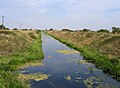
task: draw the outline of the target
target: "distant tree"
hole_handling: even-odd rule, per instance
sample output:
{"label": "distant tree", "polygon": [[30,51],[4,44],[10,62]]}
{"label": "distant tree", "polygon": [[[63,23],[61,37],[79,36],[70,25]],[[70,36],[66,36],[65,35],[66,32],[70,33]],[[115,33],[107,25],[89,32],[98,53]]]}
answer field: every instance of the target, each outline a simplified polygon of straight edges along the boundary
{"label": "distant tree", "polygon": [[5,26],[4,25],[0,25],[0,29],[5,29]]}
{"label": "distant tree", "polygon": [[62,31],[68,31],[73,32],[73,30],[67,29],[62,29]]}
{"label": "distant tree", "polygon": [[17,28],[13,28],[13,30],[19,30]]}
{"label": "distant tree", "polygon": [[110,32],[106,29],[101,29],[96,32],[104,32],[108,33]]}
{"label": "distant tree", "polygon": [[116,27],[112,27],[112,31],[117,29],[116,28]]}
{"label": "distant tree", "polygon": [[120,33],[120,28],[118,27],[119,28],[113,27],[112,28],[112,33]]}
{"label": "distant tree", "polygon": [[4,30],[11,30],[9,28],[5,28]]}
{"label": "distant tree", "polygon": [[30,29],[28,30],[32,30],[34,29]]}
{"label": "distant tree", "polygon": [[27,29],[21,29],[24,30],[29,30]]}
{"label": "distant tree", "polygon": [[48,31],[53,31],[55,29],[52,28]]}
{"label": "distant tree", "polygon": [[91,29],[86,29],[86,28],[82,30],[85,32],[91,31],[89,30]]}

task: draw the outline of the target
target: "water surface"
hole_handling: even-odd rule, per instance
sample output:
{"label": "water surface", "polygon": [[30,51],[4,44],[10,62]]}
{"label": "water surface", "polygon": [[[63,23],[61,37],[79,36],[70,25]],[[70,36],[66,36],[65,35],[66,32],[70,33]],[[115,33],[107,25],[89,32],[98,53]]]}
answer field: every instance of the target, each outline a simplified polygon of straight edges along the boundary
{"label": "water surface", "polygon": [[44,54],[45,58],[44,56],[43,62],[44,66],[38,66],[30,67],[22,69],[22,71],[27,71],[23,73],[25,74],[36,73],[41,72],[45,74],[49,74],[49,78],[47,80],[39,81],[32,80],[30,81],[31,85],[31,88],[92,88],[112,88],[119,88],[120,86],[120,82],[117,81],[111,77],[102,72],[102,70],[96,68],[94,64],[90,63],[82,63],[79,61],[83,60],[83,55],[82,57],[79,53],[73,54],[64,54],[56,52],[58,50],[74,50],[63,44],[51,37],[46,34],[42,33],[42,40],[43,42],[42,46]]}

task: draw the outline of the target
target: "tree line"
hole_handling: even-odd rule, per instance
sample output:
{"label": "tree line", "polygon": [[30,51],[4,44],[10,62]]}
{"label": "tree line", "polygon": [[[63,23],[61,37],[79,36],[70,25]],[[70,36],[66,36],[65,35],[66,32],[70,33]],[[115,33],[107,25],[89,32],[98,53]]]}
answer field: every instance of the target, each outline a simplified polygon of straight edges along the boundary
{"label": "tree line", "polygon": [[[120,28],[118,27],[112,27],[112,33],[116,33],[120,34]],[[97,32],[102,32],[109,33],[110,31],[106,29],[99,29],[101,30],[97,30]],[[10,29],[5,27],[4,25],[0,25],[0,30],[10,30]],[[90,32],[88,31],[94,32],[89,29],[85,29],[87,28],[80,30],[75,30],[77,33],[77,31]],[[62,29],[62,31],[68,31],[73,32],[73,30],[69,29]],[[17,28],[13,28],[13,30],[20,30]],[[21,29],[24,30],[34,30],[32,29]],[[55,30],[51,28],[49,31]],[[35,30],[36,30],[36,29],[35,28]]]}
{"label": "tree line", "polygon": [[[112,27],[112,33],[116,33],[120,34],[120,28],[118,27]],[[96,31],[92,31],[89,29],[85,29],[87,28],[80,30],[75,30],[75,32],[80,32],[78,31],[85,32],[94,32]],[[100,32],[109,33],[110,31],[106,29],[99,29],[101,30],[97,30],[96,32]],[[68,29],[62,29],[62,31],[65,31],[74,32],[74,30]],[[55,29],[52,28],[50,29],[49,30],[49,31],[53,31]],[[47,30],[47,29],[46,28],[46,30]]]}
{"label": "tree line", "polygon": [[[4,25],[0,25],[0,30],[10,30],[10,29],[5,27]],[[18,28],[14,28],[11,30],[20,30]],[[33,30],[33,29],[21,29],[24,30]],[[35,30],[37,29],[34,29],[34,31]]]}

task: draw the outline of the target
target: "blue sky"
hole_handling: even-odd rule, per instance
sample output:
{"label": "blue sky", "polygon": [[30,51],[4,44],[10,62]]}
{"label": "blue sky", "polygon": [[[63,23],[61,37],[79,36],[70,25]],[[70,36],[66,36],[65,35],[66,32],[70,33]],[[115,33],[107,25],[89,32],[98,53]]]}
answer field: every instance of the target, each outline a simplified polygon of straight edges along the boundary
{"label": "blue sky", "polygon": [[32,28],[47,29],[51,28],[60,29],[64,28],[77,29],[89,28],[93,30],[95,30],[103,28],[111,29],[112,26],[120,27],[120,0],[1,0],[0,3],[0,17],[3,16],[5,16],[5,25],[8,27],[12,28],[17,27],[19,28],[19,24],[22,23],[22,27],[25,28]]}

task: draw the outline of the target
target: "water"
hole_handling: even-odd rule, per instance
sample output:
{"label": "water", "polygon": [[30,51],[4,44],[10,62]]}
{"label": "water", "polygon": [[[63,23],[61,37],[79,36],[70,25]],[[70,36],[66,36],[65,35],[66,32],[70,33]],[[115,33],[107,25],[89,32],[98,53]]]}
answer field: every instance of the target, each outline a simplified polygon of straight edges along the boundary
{"label": "water", "polygon": [[[49,36],[43,33],[42,32],[43,49],[44,55],[45,57],[42,62],[43,62],[44,66],[38,66],[30,67],[22,69],[22,71],[27,71],[23,73],[25,74],[36,73],[41,72],[46,74],[50,74],[50,76],[47,80],[39,81],[32,80],[30,81],[31,85],[31,88],[92,88],[98,88],[96,87],[103,88],[115,88],[113,87],[119,88],[120,86],[120,82],[117,81],[111,77],[102,72],[102,70],[96,68],[94,64],[90,63],[84,63],[86,64],[80,63],[78,63],[79,60],[83,60],[83,57],[79,54],[62,54],[55,51],[58,50],[72,50],[72,49],[56,40]],[[66,79],[67,78],[69,79]]]}

